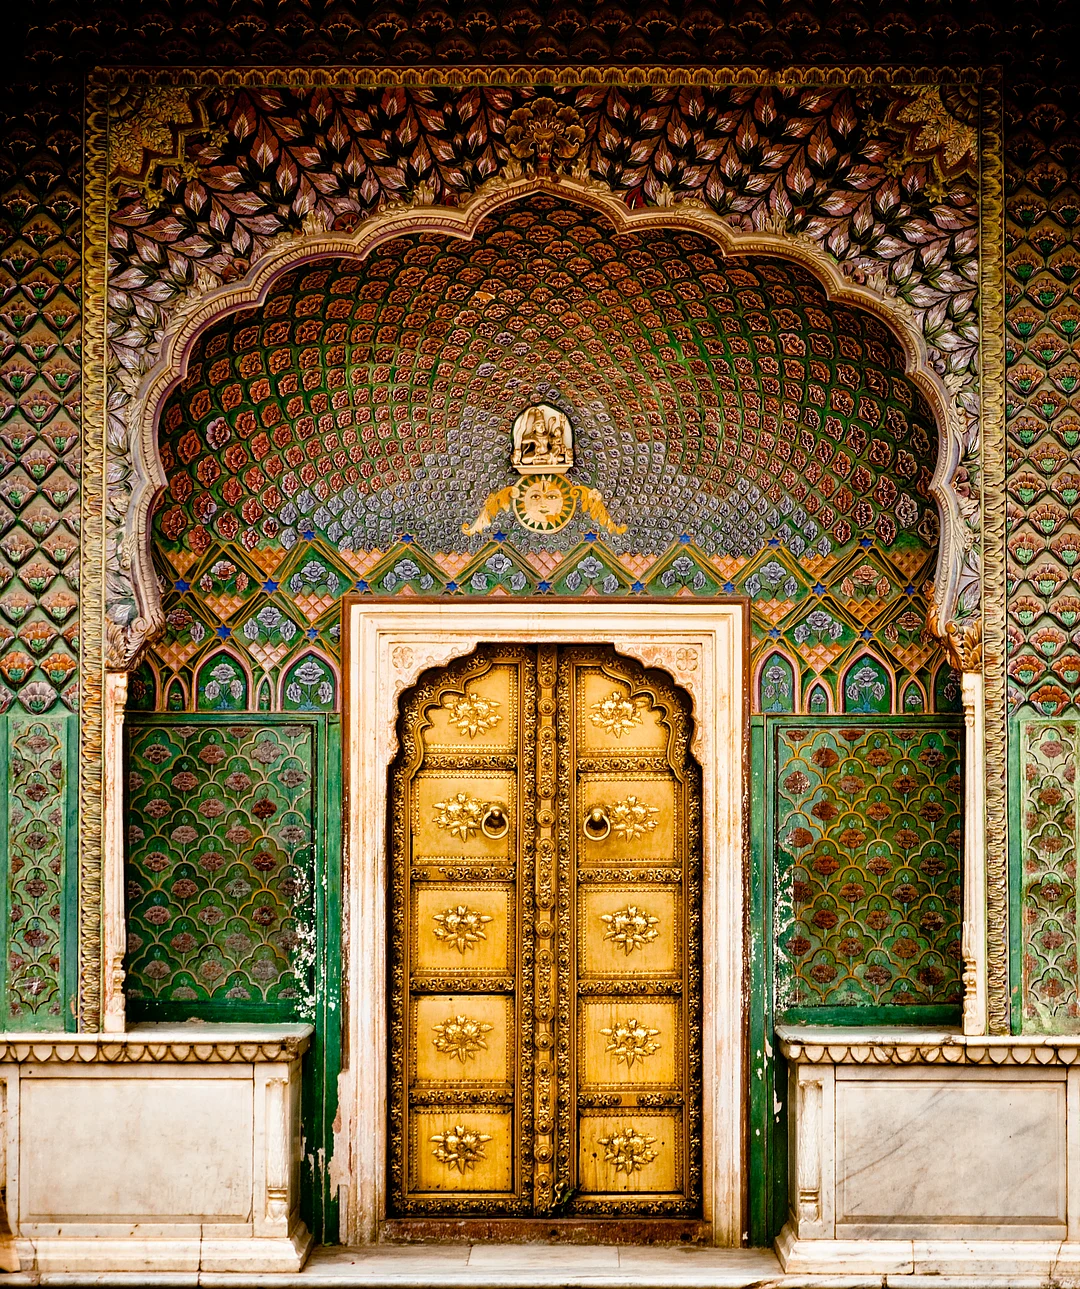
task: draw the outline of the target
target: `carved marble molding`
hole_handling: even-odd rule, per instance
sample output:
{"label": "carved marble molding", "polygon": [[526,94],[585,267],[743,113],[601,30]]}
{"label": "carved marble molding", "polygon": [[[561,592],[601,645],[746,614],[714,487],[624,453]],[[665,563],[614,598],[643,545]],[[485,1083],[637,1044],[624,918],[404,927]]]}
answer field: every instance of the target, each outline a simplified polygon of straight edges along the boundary
{"label": "carved marble molding", "polygon": [[385,1212],[386,1073],[383,1063],[366,1061],[361,1054],[386,1051],[386,930],[388,769],[397,750],[398,697],[430,667],[442,665],[486,642],[605,643],[649,666],[659,668],[690,690],[695,730],[692,744],[703,771],[703,930],[705,1213],[719,1245],[738,1245],[741,1229],[743,1067],[740,1059],[745,989],[743,943],[748,778],[747,771],[746,608],[739,602],[594,601],[588,605],[552,597],[529,600],[418,600],[348,596],[344,602],[343,641],[346,842],[344,875],[345,1009],[351,1054],[340,1084],[341,1127],[335,1138],[335,1158],[346,1162],[337,1174],[347,1198],[342,1238],[355,1243],[373,1242]]}
{"label": "carved marble molding", "polygon": [[779,1026],[776,1031],[779,1049],[786,1059],[800,1066],[854,1065],[859,1066],[984,1066],[1066,1067],[1080,1064],[1080,1035],[1030,1040],[964,1035],[958,1032],[926,1031],[913,1030],[909,1033],[877,1034],[865,1031],[848,1032],[836,1031],[836,1037],[817,1030],[794,1026]]}
{"label": "carved marble molding", "polygon": [[249,1034],[232,1037],[182,1037],[175,1032],[158,1038],[139,1030],[98,1036],[78,1035],[0,1036],[0,1063],[48,1063],[72,1065],[103,1064],[256,1064],[290,1062],[299,1059],[309,1048],[314,1031],[310,1025],[300,1025],[271,1037],[258,1032],[268,1027],[249,1027]]}

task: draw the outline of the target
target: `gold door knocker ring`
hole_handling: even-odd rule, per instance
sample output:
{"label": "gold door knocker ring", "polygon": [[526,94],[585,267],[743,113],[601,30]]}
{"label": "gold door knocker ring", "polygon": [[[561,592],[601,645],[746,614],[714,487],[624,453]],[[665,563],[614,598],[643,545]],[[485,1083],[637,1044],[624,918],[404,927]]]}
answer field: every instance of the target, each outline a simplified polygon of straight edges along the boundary
{"label": "gold door knocker ring", "polygon": [[505,808],[501,803],[496,802],[489,804],[481,822],[481,830],[484,836],[491,840],[499,840],[506,836],[509,830],[509,821]]}
{"label": "gold door knocker ring", "polygon": [[587,839],[594,841],[601,841],[607,838],[611,831],[611,823],[606,808],[601,805],[595,805],[586,814],[583,825],[583,832]]}

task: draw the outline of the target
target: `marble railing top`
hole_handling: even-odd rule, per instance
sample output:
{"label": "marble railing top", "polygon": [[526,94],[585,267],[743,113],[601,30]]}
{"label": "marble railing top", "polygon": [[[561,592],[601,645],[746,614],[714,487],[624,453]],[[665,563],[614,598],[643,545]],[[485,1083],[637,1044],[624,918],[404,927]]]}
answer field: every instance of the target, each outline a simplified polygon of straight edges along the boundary
{"label": "marble railing top", "polygon": [[133,1026],[123,1033],[0,1033],[0,1063],[130,1063],[243,1064],[289,1061],[301,1056],[309,1047],[314,1030],[307,1024],[282,1025],[232,1024],[191,1021],[180,1023],[149,1023]]}
{"label": "marble railing top", "polygon": [[787,1059],[804,1064],[866,1065],[984,1065],[1080,1066],[1080,1035],[1030,1036],[966,1035],[955,1029],[930,1029],[890,1027],[843,1028],[797,1025],[780,1025],[775,1028],[779,1049]]}

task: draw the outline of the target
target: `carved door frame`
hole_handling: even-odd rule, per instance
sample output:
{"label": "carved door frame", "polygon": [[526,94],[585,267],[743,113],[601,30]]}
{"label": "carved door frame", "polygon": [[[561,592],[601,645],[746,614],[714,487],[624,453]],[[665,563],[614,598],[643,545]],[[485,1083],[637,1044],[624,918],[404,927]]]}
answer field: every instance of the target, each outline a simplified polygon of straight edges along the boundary
{"label": "carved door frame", "polygon": [[389,769],[396,753],[398,705],[401,694],[428,668],[442,666],[488,642],[607,644],[647,666],[663,669],[691,696],[694,721],[692,748],[703,775],[703,1212],[717,1246],[738,1247],[744,1227],[746,1179],[746,1021],[744,997],[749,786],[748,607],[743,599],[678,602],[535,600],[378,600],[350,595],[343,603],[345,853],[343,883],[344,1050],[332,1177],[342,1196],[341,1239],[352,1244],[375,1243],[386,1215],[387,890]]}

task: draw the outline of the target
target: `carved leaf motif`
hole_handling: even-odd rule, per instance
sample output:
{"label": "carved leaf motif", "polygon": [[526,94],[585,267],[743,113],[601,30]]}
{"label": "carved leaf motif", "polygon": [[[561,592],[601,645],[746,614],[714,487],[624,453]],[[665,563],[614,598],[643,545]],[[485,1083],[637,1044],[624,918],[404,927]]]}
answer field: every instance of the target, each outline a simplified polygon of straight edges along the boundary
{"label": "carved leaf motif", "polygon": [[624,950],[627,955],[657,938],[660,933],[655,929],[660,919],[649,914],[643,909],[632,904],[611,914],[600,915],[607,928],[604,939],[612,941]]}
{"label": "carved leaf motif", "polygon": [[493,920],[491,916],[482,914],[463,905],[448,908],[444,913],[433,915],[436,926],[433,933],[437,939],[452,945],[463,955],[480,941],[486,939],[485,926]]}
{"label": "carved leaf motif", "polygon": [[598,1140],[598,1144],[605,1148],[605,1161],[613,1166],[616,1172],[631,1174],[643,1168],[654,1160],[658,1153],[653,1147],[656,1141],[655,1137],[638,1133],[632,1125],[627,1125]]}
{"label": "carved leaf motif", "polygon": [[458,1123],[429,1138],[435,1145],[433,1153],[436,1158],[453,1170],[463,1174],[485,1158],[484,1144],[492,1139],[490,1135],[481,1133]]}
{"label": "carved leaf motif", "polygon": [[594,725],[617,738],[642,723],[642,712],[649,708],[649,701],[647,697],[641,696],[631,699],[615,689],[611,694],[591,705],[590,718]]}

